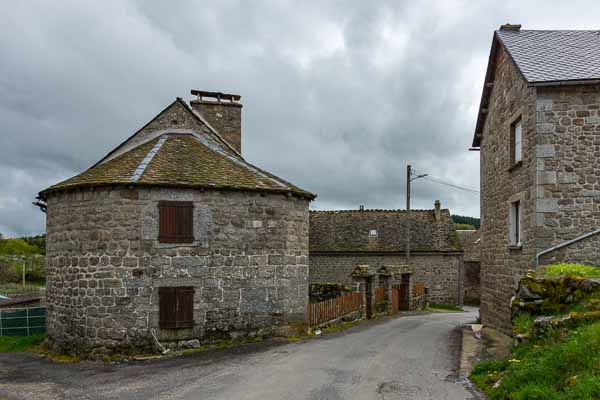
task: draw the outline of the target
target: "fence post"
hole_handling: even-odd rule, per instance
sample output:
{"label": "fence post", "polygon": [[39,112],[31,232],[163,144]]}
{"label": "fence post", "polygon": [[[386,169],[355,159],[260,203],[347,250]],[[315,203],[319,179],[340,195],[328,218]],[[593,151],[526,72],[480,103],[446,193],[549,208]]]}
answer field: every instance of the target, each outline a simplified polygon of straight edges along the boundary
{"label": "fence post", "polygon": [[30,336],[29,316],[29,307],[26,307],[26,320],[27,336]]}

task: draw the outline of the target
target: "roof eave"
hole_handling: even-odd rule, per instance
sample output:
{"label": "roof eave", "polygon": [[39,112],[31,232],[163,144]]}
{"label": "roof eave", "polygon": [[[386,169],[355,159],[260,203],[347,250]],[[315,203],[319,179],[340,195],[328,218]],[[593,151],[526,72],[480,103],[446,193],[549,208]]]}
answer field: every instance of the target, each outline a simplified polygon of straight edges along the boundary
{"label": "roof eave", "polygon": [[293,196],[311,201],[315,199],[317,195],[313,193],[304,191],[287,190],[283,190],[259,188],[248,188],[228,186],[198,185],[188,185],[173,183],[120,182],[108,182],[106,183],[85,183],[72,185],[64,187],[48,188],[39,192],[37,198],[41,200],[46,201],[49,195],[60,192],[66,192],[84,189],[115,187],[126,187],[130,188],[147,187],[158,187],[175,188],[190,189],[207,190],[230,191],[236,191],[279,194]]}
{"label": "roof eave", "polygon": [[560,86],[583,85],[600,84],[600,78],[588,78],[584,79],[563,80],[545,81],[536,81],[528,82],[528,87],[537,87]]}

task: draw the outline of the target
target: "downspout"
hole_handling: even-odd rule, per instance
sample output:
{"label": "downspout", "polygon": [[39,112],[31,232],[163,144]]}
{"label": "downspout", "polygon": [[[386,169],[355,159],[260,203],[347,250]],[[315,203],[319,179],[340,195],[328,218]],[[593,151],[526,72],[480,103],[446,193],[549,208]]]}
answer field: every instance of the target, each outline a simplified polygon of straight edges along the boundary
{"label": "downspout", "polygon": [[597,234],[600,233],[600,227],[589,232],[579,236],[575,238],[564,242],[555,246],[551,247],[536,254],[535,259],[535,268],[539,267],[539,261],[540,257],[546,254],[567,246]]}

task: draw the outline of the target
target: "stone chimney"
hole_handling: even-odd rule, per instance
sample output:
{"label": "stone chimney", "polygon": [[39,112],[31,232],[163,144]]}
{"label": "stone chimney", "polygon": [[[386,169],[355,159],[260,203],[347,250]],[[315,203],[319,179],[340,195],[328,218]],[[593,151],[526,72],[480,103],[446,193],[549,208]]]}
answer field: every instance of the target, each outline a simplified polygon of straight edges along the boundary
{"label": "stone chimney", "polygon": [[434,205],[435,220],[438,222],[441,220],[441,203],[439,200],[435,200]]}
{"label": "stone chimney", "polygon": [[513,30],[518,31],[520,30],[522,26],[519,24],[513,24],[507,23],[500,26],[500,30]]}
{"label": "stone chimney", "polygon": [[191,94],[197,96],[197,99],[190,102],[191,107],[202,115],[213,128],[234,148],[241,154],[241,116],[242,104],[238,102],[241,98],[240,95],[217,92],[212,92],[192,90]]}

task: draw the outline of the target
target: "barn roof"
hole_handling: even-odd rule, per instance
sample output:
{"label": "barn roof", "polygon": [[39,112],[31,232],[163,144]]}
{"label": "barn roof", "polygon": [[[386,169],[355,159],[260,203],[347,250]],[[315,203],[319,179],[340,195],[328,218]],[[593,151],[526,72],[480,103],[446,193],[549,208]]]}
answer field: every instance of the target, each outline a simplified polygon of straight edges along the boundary
{"label": "barn roof", "polygon": [[[405,229],[408,218],[405,210],[343,210],[339,211],[311,211],[310,216],[309,252],[330,252],[334,253],[361,252],[383,253],[405,251],[406,241]],[[410,249],[414,252],[462,252],[461,246],[453,224],[449,210],[442,208],[440,221],[436,220],[434,210],[414,210],[410,211],[411,231]]]}

